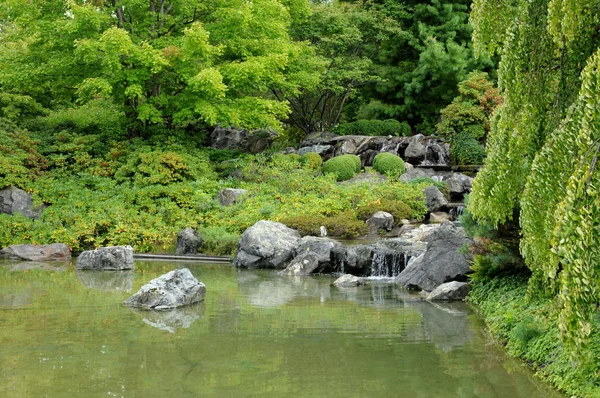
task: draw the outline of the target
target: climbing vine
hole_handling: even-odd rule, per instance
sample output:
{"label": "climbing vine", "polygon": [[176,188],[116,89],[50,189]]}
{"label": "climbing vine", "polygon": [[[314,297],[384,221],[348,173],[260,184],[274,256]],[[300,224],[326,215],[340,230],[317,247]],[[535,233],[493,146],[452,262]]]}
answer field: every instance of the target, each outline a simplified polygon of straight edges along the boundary
{"label": "climbing vine", "polygon": [[474,27],[475,48],[480,52],[496,52],[500,54],[499,87],[505,99],[504,105],[494,115],[487,147],[488,155],[485,166],[475,180],[469,207],[475,218],[499,225],[518,215],[522,229],[521,252],[533,275],[529,283],[529,293],[551,296],[558,293],[557,314],[563,339],[573,354],[580,354],[589,335],[600,326],[598,311],[600,300],[600,173],[597,165],[600,152],[600,42],[598,35],[600,24],[600,1],[566,0],[492,1],[474,0],[471,21]]}

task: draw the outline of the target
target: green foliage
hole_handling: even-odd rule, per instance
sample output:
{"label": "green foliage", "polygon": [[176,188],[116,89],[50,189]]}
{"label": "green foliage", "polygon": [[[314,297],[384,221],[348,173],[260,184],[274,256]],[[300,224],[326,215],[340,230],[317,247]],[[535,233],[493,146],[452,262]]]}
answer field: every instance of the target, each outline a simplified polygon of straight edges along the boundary
{"label": "green foliage", "polygon": [[201,249],[203,253],[215,255],[234,255],[238,245],[240,237],[240,233],[232,233],[221,227],[198,227],[197,231],[203,240],[202,248]]}
{"label": "green foliage", "polygon": [[378,211],[383,211],[393,215],[395,221],[398,222],[403,219],[409,219],[413,217],[413,210],[405,203],[401,201],[390,199],[380,199],[357,208],[357,217],[362,220],[367,220]]}
{"label": "green foliage", "polygon": [[373,162],[373,168],[380,173],[388,176],[397,178],[405,172],[405,167],[404,162],[399,156],[389,153],[383,152],[376,155]]}
{"label": "green foliage", "polygon": [[[488,328],[493,336],[506,346],[509,353],[529,363],[534,369],[537,376],[550,383],[569,396],[594,397],[600,393],[599,361],[573,362],[570,357],[570,350],[561,342],[558,321],[555,315],[558,301],[555,297],[540,299],[527,298],[528,285],[527,278],[519,276],[497,278],[483,283],[471,281],[472,289],[468,298],[476,307],[485,320]],[[600,355],[600,334],[596,331],[590,335],[589,356],[597,359]]]}
{"label": "green foliage", "polygon": [[333,216],[325,216],[321,215],[311,216],[296,216],[284,218],[279,221],[289,227],[298,230],[301,235],[307,235],[320,236],[320,227],[323,226],[325,227],[329,236],[348,238],[354,238],[366,234],[367,230],[366,225],[363,221],[357,219],[355,214],[351,211],[347,211]]}
{"label": "green foliage", "polygon": [[461,165],[482,165],[486,156],[486,152],[485,149],[479,141],[472,136],[472,132],[468,131],[464,131],[455,135],[451,141],[450,155],[454,164]]}
{"label": "green foliage", "polygon": [[332,174],[336,176],[337,181],[345,181],[355,176],[359,171],[360,173],[361,163],[359,156],[346,154],[332,158],[325,162],[322,167],[323,174]]}
{"label": "green foliage", "polygon": [[338,125],[334,128],[334,132],[340,135],[356,135],[379,136],[409,136],[411,133],[411,129],[407,122],[403,122],[401,123],[394,119],[388,119],[386,120],[359,120],[349,123],[343,123]]}
{"label": "green foliage", "polygon": [[320,169],[323,163],[322,159],[320,155],[314,152],[309,152],[303,155],[302,155],[300,159],[300,163],[310,169],[316,170]]}

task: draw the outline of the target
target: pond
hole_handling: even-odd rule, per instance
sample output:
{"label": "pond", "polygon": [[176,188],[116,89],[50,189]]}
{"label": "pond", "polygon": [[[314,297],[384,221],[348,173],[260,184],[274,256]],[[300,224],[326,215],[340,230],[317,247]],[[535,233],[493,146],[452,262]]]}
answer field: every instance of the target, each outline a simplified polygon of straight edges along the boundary
{"label": "pond", "polygon": [[[481,321],[464,302],[432,303],[419,300],[419,296],[389,284],[373,283],[363,287],[342,289],[331,286],[333,276],[279,277],[272,271],[236,270],[230,266],[167,262],[136,262],[136,272],[107,272],[75,271],[70,264],[37,264],[0,260],[0,397],[429,397],[560,397],[535,379],[529,370],[505,355],[484,333]],[[128,309],[120,304],[149,280],[173,269],[188,267],[208,288],[205,303],[169,312],[149,312]]]}

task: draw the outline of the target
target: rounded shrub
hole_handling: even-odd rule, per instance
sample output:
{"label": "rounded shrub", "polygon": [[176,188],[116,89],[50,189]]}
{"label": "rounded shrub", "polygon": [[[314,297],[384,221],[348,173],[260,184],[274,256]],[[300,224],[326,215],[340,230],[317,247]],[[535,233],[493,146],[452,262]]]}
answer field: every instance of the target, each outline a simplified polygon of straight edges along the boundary
{"label": "rounded shrub", "polygon": [[320,155],[314,152],[309,152],[301,156],[300,160],[301,164],[311,169],[315,169],[315,170],[321,167],[323,163],[322,159]]}
{"label": "rounded shrub", "polygon": [[347,154],[335,157],[325,162],[322,167],[323,174],[335,174],[337,181],[344,181],[349,179],[355,176],[360,171],[361,167],[361,162],[359,156]]}
{"label": "rounded shrub", "polygon": [[377,211],[383,211],[392,214],[395,220],[398,221],[404,219],[409,219],[413,218],[413,210],[404,202],[400,200],[380,199],[378,201],[361,206],[357,210],[357,214],[358,218],[365,221],[372,217]]}
{"label": "rounded shrub", "polygon": [[399,156],[385,152],[380,153],[374,158],[373,167],[375,170],[382,174],[393,176],[399,176],[405,172],[405,165],[403,160]]}

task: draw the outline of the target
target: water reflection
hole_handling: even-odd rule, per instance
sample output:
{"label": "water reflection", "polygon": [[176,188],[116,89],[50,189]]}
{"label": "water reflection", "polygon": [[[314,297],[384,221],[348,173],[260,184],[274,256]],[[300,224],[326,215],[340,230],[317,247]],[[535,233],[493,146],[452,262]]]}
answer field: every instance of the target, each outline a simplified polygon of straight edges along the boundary
{"label": "water reflection", "polygon": [[21,271],[40,270],[60,272],[66,271],[70,264],[68,261],[39,262],[33,261],[7,261],[0,264],[5,267],[11,271]]}
{"label": "water reflection", "polygon": [[187,329],[197,320],[203,318],[206,310],[205,305],[203,302],[175,309],[162,311],[144,310],[128,307],[131,311],[141,316],[143,322],[155,328],[173,333],[177,332],[178,329]]}
{"label": "water reflection", "polygon": [[108,291],[130,292],[133,288],[134,272],[133,270],[127,271],[103,271],[81,270],[76,269],[75,272],[77,278],[80,283],[87,288]]}

